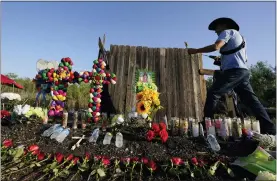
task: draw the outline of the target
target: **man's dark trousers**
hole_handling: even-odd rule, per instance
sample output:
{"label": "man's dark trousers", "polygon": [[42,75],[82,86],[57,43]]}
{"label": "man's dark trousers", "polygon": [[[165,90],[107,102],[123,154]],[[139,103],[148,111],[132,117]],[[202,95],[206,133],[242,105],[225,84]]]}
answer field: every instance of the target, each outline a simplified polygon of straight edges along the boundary
{"label": "man's dark trousers", "polygon": [[211,88],[208,90],[206,102],[204,109],[204,117],[208,117],[213,118],[213,114],[216,107],[218,101],[221,96],[233,90],[235,91],[244,105],[248,106],[255,115],[256,119],[260,121],[261,133],[265,134],[266,133],[275,135],[276,131],[274,123],[270,119],[265,109],[258,99],[253,90],[249,80],[250,76],[249,70],[237,68],[238,69],[231,69],[223,71],[213,84]]}

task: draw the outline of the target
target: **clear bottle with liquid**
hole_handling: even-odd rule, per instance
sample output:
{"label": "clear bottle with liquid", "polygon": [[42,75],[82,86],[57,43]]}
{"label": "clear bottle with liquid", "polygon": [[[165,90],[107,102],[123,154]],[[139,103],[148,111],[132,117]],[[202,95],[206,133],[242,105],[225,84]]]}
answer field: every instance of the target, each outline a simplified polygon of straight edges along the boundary
{"label": "clear bottle with liquid", "polygon": [[123,137],[122,133],[118,132],[116,135],[116,142],[115,143],[116,147],[121,148],[123,145]]}
{"label": "clear bottle with liquid", "polygon": [[58,127],[62,125],[60,124],[55,124],[43,132],[42,136],[44,137],[48,137],[53,134],[54,130]]}
{"label": "clear bottle with liquid", "polygon": [[50,138],[50,139],[54,139],[65,129],[61,126],[59,127],[57,127],[54,131]]}
{"label": "clear bottle with liquid", "polygon": [[207,137],[208,142],[212,150],[216,152],[220,151],[221,147],[220,149],[220,145],[219,145],[215,136],[211,134],[210,133]]}
{"label": "clear bottle with liquid", "polygon": [[70,128],[67,128],[63,130],[56,138],[56,140],[60,143],[62,143],[67,136],[68,136],[70,132]]}
{"label": "clear bottle with liquid", "polygon": [[112,137],[112,133],[108,132],[107,132],[105,136],[103,141],[103,145],[109,145],[111,142]]}
{"label": "clear bottle with liquid", "polygon": [[98,128],[94,129],[94,130],[91,135],[89,139],[89,142],[94,143],[96,143],[99,136],[99,128]]}

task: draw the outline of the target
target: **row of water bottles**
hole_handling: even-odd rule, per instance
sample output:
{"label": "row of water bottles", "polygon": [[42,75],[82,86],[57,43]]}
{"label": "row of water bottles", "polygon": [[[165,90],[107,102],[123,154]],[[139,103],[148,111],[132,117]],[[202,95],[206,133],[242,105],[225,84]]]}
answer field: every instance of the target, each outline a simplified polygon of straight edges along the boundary
{"label": "row of water bottles", "polygon": [[54,139],[61,143],[63,142],[65,138],[69,135],[70,131],[70,128],[65,128],[60,124],[55,124],[43,132],[42,136],[45,137],[50,137],[50,139]]}
{"label": "row of water bottles", "polygon": [[[99,132],[100,132],[99,128],[95,128],[97,129],[94,129],[89,138],[89,142],[95,144],[97,141],[99,136]],[[123,137],[122,133],[118,132],[116,135],[115,142],[116,147],[121,148],[123,145]],[[103,145],[110,145],[111,143],[111,139],[112,141],[113,134],[109,132],[107,132],[104,137],[103,141]]]}

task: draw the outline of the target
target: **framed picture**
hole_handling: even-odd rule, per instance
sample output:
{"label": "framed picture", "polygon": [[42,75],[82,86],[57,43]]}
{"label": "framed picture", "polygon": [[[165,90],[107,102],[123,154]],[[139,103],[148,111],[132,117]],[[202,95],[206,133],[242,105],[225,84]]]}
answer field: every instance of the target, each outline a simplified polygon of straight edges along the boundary
{"label": "framed picture", "polygon": [[155,73],[150,71],[144,70],[143,70],[139,69],[141,70],[137,70],[136,74],[135,89],[136,91],[135,92],[137,93],[141,91],[142,91],[143,87],[145,86],[151,89],[155,89],[156,90],[157,88],[155,84]]}

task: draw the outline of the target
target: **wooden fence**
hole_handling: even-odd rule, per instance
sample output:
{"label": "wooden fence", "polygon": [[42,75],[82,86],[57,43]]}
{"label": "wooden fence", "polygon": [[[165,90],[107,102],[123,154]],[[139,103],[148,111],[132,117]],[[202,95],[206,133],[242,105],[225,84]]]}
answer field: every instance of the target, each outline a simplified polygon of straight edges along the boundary
{"label": "wooden fence", "polygon": [[202,55],[188,55],[186,49],[174,48],[155,48],[128,46],[111,45],[108,54],[110,70],[117,75],[117,84],[113,86],[109,86],[109,90],[114,106],[118,113],[127,113],[136,105],[135,94],[133,87],[135,79],[135,73],[137,69],[147,69],[156,73],[156,82],[160,96],[161,104],[165,109],[158,111],[156,119],[159,119],[166,114],[169,119],[172,117],[189,117],[202,118],[204,102],[206,97],[206,86],[204,76],[198,73],[199,69],[202,68]]}

